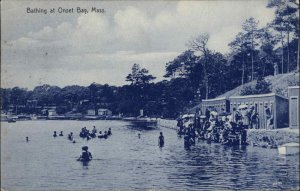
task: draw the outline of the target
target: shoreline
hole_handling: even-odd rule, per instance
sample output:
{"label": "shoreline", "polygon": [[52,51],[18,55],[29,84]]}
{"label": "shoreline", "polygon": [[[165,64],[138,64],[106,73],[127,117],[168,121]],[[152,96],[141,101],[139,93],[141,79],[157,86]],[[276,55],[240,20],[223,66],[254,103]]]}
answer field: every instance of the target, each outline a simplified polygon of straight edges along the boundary
{"label": "shoreline", "polygon": [[[299,128],[293,128],[285,127],[287,128],[269,129],[247,129],[247,138],[246,142],[250,145],[255,146],[266,148],[271,148],[270,143],[274,144],[272,146],[279,146],[283,144],[293,142],[297,142],[299,143],[300,136],[299,135]],[[158,121],[158,125],[162,127],[171,129],[176,130],[177,130],[177,121],[175,120],[161,119],[159,117]]]}
{"label": "shoreline", "polygon": [[[247,137],[246,141],[249,145],[261,147],[266,148],[275,148],[281,145],[286,143],[295,142],[299,143],[300,141],[300,137],[299,128],[294,128],[284,127],[286,128],[270,129],[247,129]],[[174,130],[176,131],[177,129],[177,121],[175,120],[157,118],[157,126]],[[122,119],[111,119],[107,118],[109,119],[27,119],[17,120],[17,122],[22,121],[44,121],[63,120],[68,121],[72,120],[77,121],[94,121],[113,120],[122,121]],[[1,121],[1,123],[4,122],[8,122],[6,121]]]}

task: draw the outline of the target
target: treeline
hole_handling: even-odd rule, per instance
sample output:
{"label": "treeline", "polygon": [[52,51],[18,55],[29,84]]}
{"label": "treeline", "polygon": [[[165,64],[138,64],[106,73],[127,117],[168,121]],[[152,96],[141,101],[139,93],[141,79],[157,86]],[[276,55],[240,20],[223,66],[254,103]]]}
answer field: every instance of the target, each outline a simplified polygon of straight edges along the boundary
{"label": "treeline", "polygon": [[[148,116],[155,116],[174,117],[180,113],[176,112],[179,111],[190,106],[189,102],[193,97],[193,93],[187,86],[186,82],[182,79],[178,79],[171,82],[165,81],[157,83],[149,83],[141,85],[127,85],[120,87],[109,86],[108,84],[102,85],[94,83],[87,87],[79,86],[75,85],[62,88],[55,86],[46,85],[38,86],[31,91],[17,87],[5,89],[1,89],[1,102],[2,110],[5,111],[11,110],[11,112],[19,114],[22,113],[34,114],[39,114],[41,110],[50,106],[55,106],[57,114],[63,114],[67,112],[84,113],[89,109],[95,109],[104,108],[109,109],[115,114],[121,113],[127,116],[135,116],[139,115],[140,108],[144,110],[144,114]],[[32,104],[33,100],[37,105]]]}
{"label": "treeline", "polygon": [[269,0],[267,7],[275,9],[275,17],[272,22],[261,28],[258,27],[259,21],[254,18],[250,18],[245,21],[242,26],[242,30],[238,33],[233,41],[228,44],[230,48],[230,53],[225,55],[208,48],[209,34],[203,33],[187,42],[187,50],[182,53],[166,64],[165,80],[155,83],[151,82],[156,78],[150,74],[146,68],[140,68],[139,64],[134,64],[130,73],[125,79],[131,84],[120,87],[111,86],[106,84],[102,85],[94,83],[87,87],[79,86],[75,85],[62,88],[55,86],[46,85],[38,86],[31,91],[17,87],[5,89],[1,88],[1,104],[2,110],[7,110],[14,106],[25,106],[17,112],[33,112],[31,107],[26,107],[28,100],[37,100],[37,105],[41,107],[50,106],[56,106],[58,114],[72,111],[83,112],[91,108],[107,108],[113,111],[114,114],[122,113],[126,115],[138,115],[140,109],[144,110],[146,115],[153,116],[175,117],[181,112],[199,103],[200,99],[204,99],[213,98],[247,82],[258,79],[263,79],[264,76],[285,73],[295,70],[299,70],[299,44],[298,40],[299,36],[299,3],[295,0]]}

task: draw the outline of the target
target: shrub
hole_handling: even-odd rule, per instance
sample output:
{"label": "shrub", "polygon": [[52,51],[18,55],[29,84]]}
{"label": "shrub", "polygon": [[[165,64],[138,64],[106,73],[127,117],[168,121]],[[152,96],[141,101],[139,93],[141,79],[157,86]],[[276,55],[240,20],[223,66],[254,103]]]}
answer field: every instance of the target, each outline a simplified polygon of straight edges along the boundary
{"label": "shrub", "polygon": [[257,81],[255,86],[254,87],[250,86],[246,86],[242,89],[240,94],[242,95],[246,95],[261,94],[271,93],[271,83],[267,81],[263,78],[259,78]]}
{"label": "shrub", "polygon": [[263,78],[259,78],[261,79],[258,79],[256,84],[255,87],[255,93],[258,94],[262,94],[271,93],[271,83],[267,81]]}
{"label": "shrub", "polygon": [[288,86],[299,86],[300,85],[299,80],[299,74],[298,77],[291,78],[287,80],[288,84]]}
{"label": "shrub", "polygon": [[242,90],[241,91],[240,95],[250,95],[255,94],[254,91],[255,93],[255,89],[251,86],[244,86]]}

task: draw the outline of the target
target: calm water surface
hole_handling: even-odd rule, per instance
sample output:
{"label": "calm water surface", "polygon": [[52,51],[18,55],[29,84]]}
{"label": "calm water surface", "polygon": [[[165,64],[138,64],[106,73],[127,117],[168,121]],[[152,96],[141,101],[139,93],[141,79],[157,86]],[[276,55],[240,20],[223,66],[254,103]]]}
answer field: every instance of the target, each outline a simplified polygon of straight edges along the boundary
{"label": "calm water surface", "polygon": [[[183,139],[178,138],[174,130],[162,128],[150,130],[130,126],[128,122],[118,121],[23,121],[15,123],[1,122],[1,187],[8,190],[116,190],[146,190],[150,189],[163,190],[257,190],[265,189],[280,190],[296,190],[299,186],[299,156],[279,156],[276,149],[268,149],[248,147],[229,147],[216,144],[207,144],[199,141],[190,151],[183,148]],[[96,138],[89,141],[81,139],[78,135],[83,125],[91,130],[94,124],[101,131],[111,128],[113,135],[105,140]],[[76,160],[81,153],[81,149],[83,145],[87,145],[94,158],[87,166]],[[165,145],[162,149],[157,146],[159,131],[163,131],[165,138]],[[67,140],[67,134],[72,131],[75,135],[76,144],[74,144]],[[60,131],[64,131],[65,137],[52,138],[53,131]],[[31,141],[26,144],[25,140],[28,135]],[[141,133],[141,139],[138,139],[137,133]]]}

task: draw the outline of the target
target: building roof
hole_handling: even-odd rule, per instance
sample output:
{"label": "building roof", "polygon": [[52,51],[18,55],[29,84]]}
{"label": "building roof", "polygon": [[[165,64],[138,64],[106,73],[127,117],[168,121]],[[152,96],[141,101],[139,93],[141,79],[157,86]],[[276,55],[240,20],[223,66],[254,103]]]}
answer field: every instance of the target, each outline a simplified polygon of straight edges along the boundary
{"label": "building roof", "polygon": [[300,87],[300,86],[289,86],[288,89],[299,89]]}
{"label": "building roof", "polygon": [[225,100],[229,99],[226,97],[222,97],[220,98],[216,98],[212,99],[202,100],[203,101],[214,101]]}
{"label": "building roof", "polygon": [[261,94],[253,95],[239,96],[230,96],[229,99],[236,98],[253,98],[264,97],[277,96],[285,99],[289,99],[287,97],[280,95],[279,95],[275,93],[271,93],[267,94]]}
{"label": "building roof", "polygon": [[109,109],[105,109],[102,108],[98,109],[98,111],[111,111]]}

